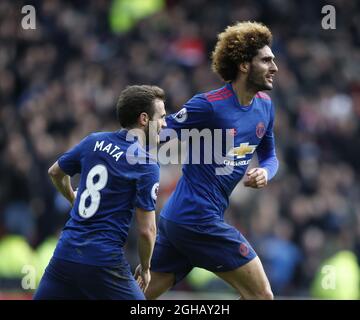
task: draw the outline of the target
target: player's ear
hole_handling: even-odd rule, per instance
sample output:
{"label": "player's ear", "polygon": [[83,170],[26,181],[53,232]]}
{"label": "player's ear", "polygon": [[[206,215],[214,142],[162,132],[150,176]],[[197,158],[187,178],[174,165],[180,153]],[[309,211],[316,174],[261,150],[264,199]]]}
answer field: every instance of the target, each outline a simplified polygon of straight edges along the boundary
{"label": "player's ear", "polygon": [[239,68],[240,72],[248,74],[247,73],[249,72],[250,68],[250,63],[248,62],[244,62],[239,64]]}
{"label": "player's ear", "polygon": [[147,126],[147,125],[149,121],[149,117],[147,113],[146,112],[142,112],[139,116],[138,120],[139,124],[139,125],[144,127]]}

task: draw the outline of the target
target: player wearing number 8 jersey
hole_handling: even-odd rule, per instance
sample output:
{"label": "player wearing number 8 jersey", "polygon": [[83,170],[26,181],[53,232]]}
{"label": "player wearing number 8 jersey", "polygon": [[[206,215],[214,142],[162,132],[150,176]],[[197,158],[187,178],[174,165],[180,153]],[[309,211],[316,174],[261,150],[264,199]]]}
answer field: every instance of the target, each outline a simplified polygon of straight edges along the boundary
{"label": "player wearing number 8 jersey", "polygon": [[[48,171],[54,185],[72,205],[71,215],[62,232],[53,256],[40,283],[34,299],[145,299],[141,289],[145,290],[150,280],[150,262],[156,234],[155,215],[155,204],[159,180],[159,166],[146,151],[148,145],[147,141],[151,141],[149,123],[156,124],[156,135],[165,124],[164,91],[154,86],[130,86],[121,93],[117,106],[117,112],[122,131],[94,133],[83,139],[80,143],[60,157]],[[140,276],[138,282],[135,281],[123,252],[132,216],[136,212],[139,237],[139,256],[141,265],[137,271]],[[78,190],[76,196],[70,182],[70,176],[81,174]],[[128,153],[129,147],[136,151]]]}

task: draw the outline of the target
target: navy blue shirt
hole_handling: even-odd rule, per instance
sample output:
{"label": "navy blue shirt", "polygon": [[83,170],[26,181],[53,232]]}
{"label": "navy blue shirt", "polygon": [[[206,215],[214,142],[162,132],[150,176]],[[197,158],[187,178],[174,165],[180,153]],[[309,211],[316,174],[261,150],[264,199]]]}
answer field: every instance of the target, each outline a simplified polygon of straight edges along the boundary
{"label": "navy blue shirt", "polygon": [[[199,148],[192,148],[192,140],[189,140],[188,155],[189,163],[183,165],[183,174],[178,183],[175,190],[163,208],[161,216],[172,221],[185,224],[196,224],[209,222],[215,219],[223,220],[224,212],[229,204],[229,196],[235,187],[244,175],[256,150],[260,166],[268,170],[268,181],[274,176],[278,168],[278,161],[276,156],[273,130],[274,118],[274,108],[269,96],[261,92],[257,93],[249,106],[241,106],[230,83],[221,88],[205,93],[196,95],[186,103],[180,111],[166,118],[167,127],[176,130],[179,136],[181,129],[188,129],[209,130],[214,133],[215,129],[227,132],[233,136],[233,144],[230,149],[226,149],[224,140],[223,147],[220,151],[209,148],[210,144],[205,139],[201,139]],[[205,154],[212,152],[212,163],[205,162]],[[224,169],[223,173],[231,167],[231,171],[227,174],[218,174],[217,169]],[[200,159],[195,159],[194,152],[200,150]],[[218,152],[223,160],[222,164],[216,161],[219,156]],[[166,134],[162,133],[161,140],[165,138]]]}
{"label": "navy blue shirt", "polygon": [[[155,210],[155,204],[159,183],[159,165],[153,160],[149,156],[133,136],[133,141],[126,141],[127,129],[115,132],[94,133],[88,136],[77,145],[58,159],[59,166],[67,175],[81,174],[76,200],[70,213],[71,217],[64,227],[55,251],[54,256],[65,260],[91,265],[104,266],[115,265],[123,259],[123,247],[126,241],[131,220],[136,207],[149,211]],[[146,160],[136,164],[134,158]],[[137,152],[126,153],[130,147]],[[128,161],[131,157],[134,161]]]}

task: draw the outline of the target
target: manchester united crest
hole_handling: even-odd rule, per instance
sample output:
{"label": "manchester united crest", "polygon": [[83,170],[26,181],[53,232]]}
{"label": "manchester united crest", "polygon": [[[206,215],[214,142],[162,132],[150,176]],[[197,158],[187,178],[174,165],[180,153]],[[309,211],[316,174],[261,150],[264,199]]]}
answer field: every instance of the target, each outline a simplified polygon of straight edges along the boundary
{"label": "manchester united crest", "polygon": [[264,123],[263,122],[259,122],[256,127],[256,135],[260,140],[263,137],[266,131],[266,128]]}

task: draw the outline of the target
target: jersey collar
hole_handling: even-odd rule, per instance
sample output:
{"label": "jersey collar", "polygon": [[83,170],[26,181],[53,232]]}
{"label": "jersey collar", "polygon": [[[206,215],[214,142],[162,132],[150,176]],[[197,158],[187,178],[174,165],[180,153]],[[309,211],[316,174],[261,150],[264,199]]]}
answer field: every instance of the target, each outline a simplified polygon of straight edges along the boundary
{"label": "jersey collar", "polygon": [[252,100],[249,106],[244,106],[240,104],[235,91],[233,88],[232,83],[227,83],[226,86],[233,94],[233,99],[238,110],[239,108],[242,111],[247,112],[251,110],[253,106],[255,101],[255,96]]}

